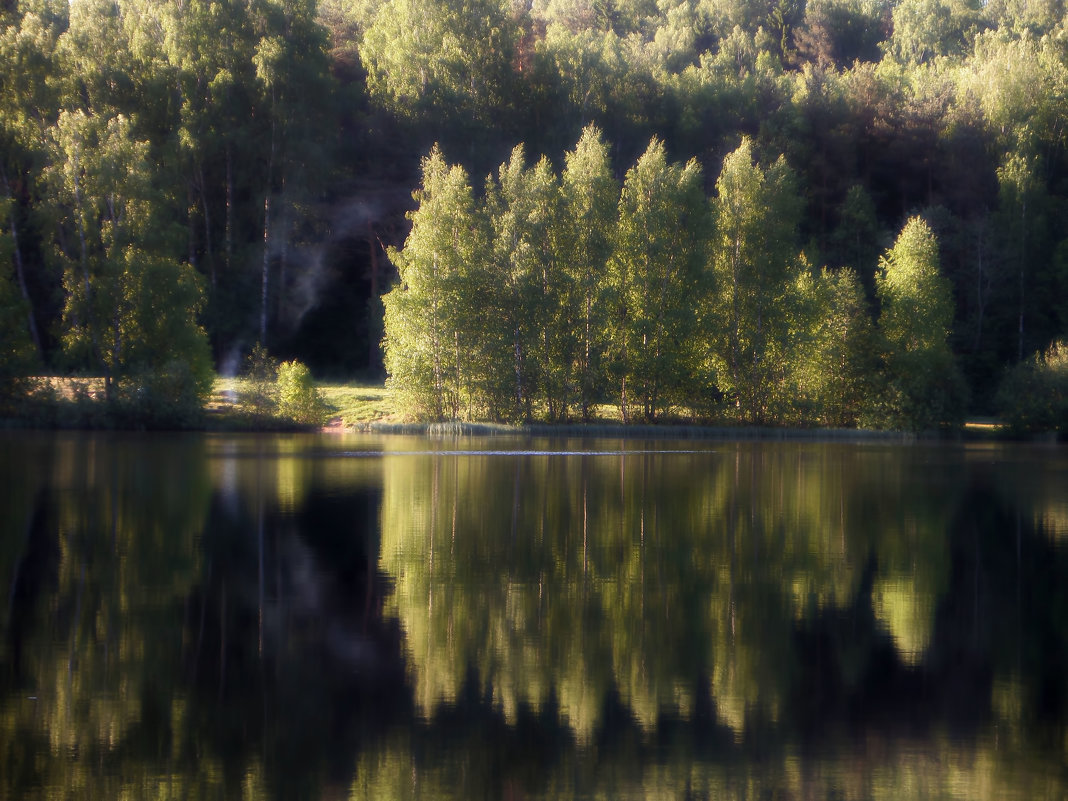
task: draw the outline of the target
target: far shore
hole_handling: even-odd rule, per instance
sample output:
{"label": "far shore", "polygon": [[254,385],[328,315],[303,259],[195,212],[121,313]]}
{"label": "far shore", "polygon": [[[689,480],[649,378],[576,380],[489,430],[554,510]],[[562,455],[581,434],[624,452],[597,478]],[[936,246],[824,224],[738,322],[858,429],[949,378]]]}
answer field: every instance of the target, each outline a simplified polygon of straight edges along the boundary
{"label": "far shore", "polygon": [[1052,443],[1059,441],[1056,432],[1016,436],[996,419],[975,418],[960,428],[917,433],[887,430],[790,426],[783,427],[690,423],[679,419],[655,423],[622,423],[615,407],[598,408],[595,421],[579,422],[510,424],[462,421],[415,422],[399,419],[388,391],[381,381],[348,382],[319,382],[317,386],[330,420],[322,425],[302,425],[268,414],[257,414],[242,406],[243,379],[219,378],[202,413],[182,420],[144,419],[103,405],[96,379],[46,379],[54,394],[50,402],[27,405],[27,412],[0,417],[0,428],[71,430],[173,430],[239,433],[314,432],[325,434],[363,433],[441,437],[491,437],[495,436],[594,439],[602,438],[758,441],[870,441],[906,443],[920,441],[1014,441]]}

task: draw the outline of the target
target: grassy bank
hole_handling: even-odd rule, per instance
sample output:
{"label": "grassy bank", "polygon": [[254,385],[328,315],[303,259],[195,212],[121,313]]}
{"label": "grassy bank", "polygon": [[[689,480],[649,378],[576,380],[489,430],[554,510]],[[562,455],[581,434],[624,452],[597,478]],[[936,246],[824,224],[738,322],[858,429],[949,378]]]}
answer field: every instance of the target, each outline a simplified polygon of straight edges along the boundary
{"label": "grassy bank", "polygon": [[[528,434],[540,436],[774,439],[893,440],[912,439],[916,436],[895,432],[842,429],[753,427],[722,425],[693,425],[683,420],[652,425],[622,423],[617,407],[605,405],[594,408],[594,419],[589,423],[511,425],[461,422],[419,423],[403,420],[396,410],[389,392],[382,382],[316,382],[316,388],[323,403],[322,426],[331,431],[370,430],[380,433],[486,436],[500,434]],[[43,377],[35,380],[36,392],[24,404],[5,415],[8,425],[31,427],[104,429],[173,428],[197,430],[307,430],[310,426],[297,424],[248,403],[255,395],[255,386],[245,378],[217,378],[203,413],[176,420],[142,418],[130,404],[105,404],[102,378]],[[969,440],[998,440],[1010,438],[1005,427],[994,419],[978,419],[968,422],[959,436]]]}
{"label": "grassy bank", "polygon": [[339,429],[357,429],[393,419],[394,411],[383,383],[323,383],[315,385],[322,402],[321,417],[313,424],[299,424],[276,413],[271,402],[264,402],[264,389],[243,378],[217,378],[203,409],[159,408],[132,398],[121,397],[110,403],[105,400],[104,381],[98,377],[67,377],[41,376],[28,381],[24,392],[0,405],[0,424],[9,427],[120,430],[154,429],[165,430],[283,430],[328,427]]}
{"label": "grassy bank", "polygon": [[[335,427],[350,428],[359,428],[394,419],[394,411],[388,392],[382,383],[327,383],[317,382],[316,387],[326,407],[326,423]],[[219,416],[249,414],[254,412],[242,400],[250,395],[250,381],[242,378],[217,378],[207,408],[209,415]]]}

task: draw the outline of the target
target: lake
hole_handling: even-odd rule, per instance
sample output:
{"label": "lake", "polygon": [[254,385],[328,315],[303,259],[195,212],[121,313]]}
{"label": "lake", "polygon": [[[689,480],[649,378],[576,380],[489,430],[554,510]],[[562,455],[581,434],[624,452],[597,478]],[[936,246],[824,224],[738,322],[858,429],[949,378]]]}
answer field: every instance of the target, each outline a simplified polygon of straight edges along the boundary
{"label": "lake", "polygon": [[0,432],[0,570],[3,637],[0,647],[0,799],[361,799],[1062,799],[1068,795],[1068,452],[1065,446],[955,443],[385,437],[368,435],[166,435]]}

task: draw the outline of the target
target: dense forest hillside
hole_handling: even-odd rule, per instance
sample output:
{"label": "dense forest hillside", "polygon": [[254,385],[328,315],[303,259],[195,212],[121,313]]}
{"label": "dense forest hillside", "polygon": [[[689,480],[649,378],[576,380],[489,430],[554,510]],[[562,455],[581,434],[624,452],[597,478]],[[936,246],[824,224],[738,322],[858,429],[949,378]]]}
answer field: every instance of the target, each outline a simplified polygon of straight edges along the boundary
{"label": "dense forest hillside", "polygon": [[[1067,359],[1055,344],[1068,330],[1068,25],[1060,0],[809,0],[95,0],[5,0],[0,18],[0,383],[45,370],[102,374],[109,394],[128,388],[165,397],[201,392],[212,371],[234,371],[258,341],[280,358],[300,358],[322,377],[390,372],[413,412],[426,416],[580,417],[593,401],[619,403],[625,416],[654,419],[719,403],[743,421],[854,424],[875,416],[915,427],[998,410],[1001,402]],[[418,273],[442,257],[453,318],[431,337],[452,336],[452,374],[444,379],[445,352],[428,351]],[[432,243],[449,231],[438,215],[451,215],[453,246]],[[473,366],[458,367],[461,333]],[[539,201],[552,222],[537,231]]]}

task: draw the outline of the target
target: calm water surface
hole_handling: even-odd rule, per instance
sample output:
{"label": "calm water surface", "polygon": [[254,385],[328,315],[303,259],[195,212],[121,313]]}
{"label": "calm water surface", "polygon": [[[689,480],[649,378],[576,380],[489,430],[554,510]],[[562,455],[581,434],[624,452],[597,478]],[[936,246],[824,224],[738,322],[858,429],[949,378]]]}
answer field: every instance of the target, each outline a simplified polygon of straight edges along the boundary
{"label": "calm water surface", "polygon": [[49,434],[0,432],[0,798],[354,799],[691,798],[732,799],[1062,799],[1068,791],[1068,449],[1040,446],[371,437]]}

